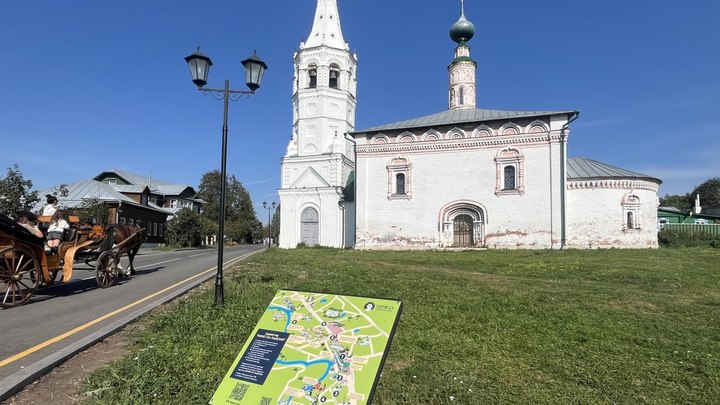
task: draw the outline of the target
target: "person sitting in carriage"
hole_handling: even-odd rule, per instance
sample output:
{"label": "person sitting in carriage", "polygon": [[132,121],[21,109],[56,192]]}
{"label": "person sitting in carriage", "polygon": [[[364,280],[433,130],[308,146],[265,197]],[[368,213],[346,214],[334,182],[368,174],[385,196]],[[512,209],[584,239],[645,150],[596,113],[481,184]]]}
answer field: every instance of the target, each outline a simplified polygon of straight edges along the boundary
{"label": "person sitting in carriage", "polygon": [[50,250],[57,249],[57,248],[63,240],[64,234],[64,230],[70,227],[66,219],[66,215],[64,210],[58,209],[53,215],[50,224],[48,228],[47,241],[47,246]]}
{"label": "person sitting in carriage", "polygon": [[13,216],[16,220],[18,224],[27,230],[33,235],[39,238],[44,238],[44,234],[42,232],[38,227],[36,223],[38,217],[33,213],[29,211],[19,211],[15,212]]}
{"label": "person sitting in carriage", "polygon": [[43,209],[42,214],[44,216],[53,216],[57,209],[58,199],[54,195],[48,194],[46,196],[47,199],[47,203]]}

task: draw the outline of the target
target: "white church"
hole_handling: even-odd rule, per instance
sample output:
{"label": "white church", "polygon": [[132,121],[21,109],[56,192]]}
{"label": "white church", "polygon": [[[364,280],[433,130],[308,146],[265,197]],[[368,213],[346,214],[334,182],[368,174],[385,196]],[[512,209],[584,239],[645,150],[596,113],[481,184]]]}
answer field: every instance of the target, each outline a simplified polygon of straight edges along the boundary
{"label": "white church", "polygon": [[279,247],[294,248],[301,244],[366,249],[516,248],[525,249],[603,248],[657,248],[658,179],[586,158],[567,158],[567,144],[571,124],[580,114],[576,111],[509,111],[476,108],[476,62],[472,59],[468,42],[474,36],[474,25],[462,14],[451,28],[450,37],[457,45],[449,66],[448,109],[438,113],[355,131],[357,83],[357,56],[350,52],[342,33],[336,0],[318,0],[311,34],[294,55],[292,136],[282,161],[282,179],[280,191],[281,223]]}

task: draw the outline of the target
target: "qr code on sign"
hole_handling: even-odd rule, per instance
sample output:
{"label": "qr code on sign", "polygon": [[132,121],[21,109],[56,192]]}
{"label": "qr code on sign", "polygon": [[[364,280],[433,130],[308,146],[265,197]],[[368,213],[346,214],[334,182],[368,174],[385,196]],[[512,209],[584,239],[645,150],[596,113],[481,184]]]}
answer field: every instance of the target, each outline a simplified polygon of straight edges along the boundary
{"label": "qr code on sign", "polygon": [[230,395],[230,398],[234,400],[242,400],[248,390],[249,386],[250,385],[239,383],[237,383],[235,387],[232,391]]}
{"label": "qr code on sign", "polygon": [[270,405],[271,403],[271,398],[265,397],[263,397],[259,403],[258,405]]}

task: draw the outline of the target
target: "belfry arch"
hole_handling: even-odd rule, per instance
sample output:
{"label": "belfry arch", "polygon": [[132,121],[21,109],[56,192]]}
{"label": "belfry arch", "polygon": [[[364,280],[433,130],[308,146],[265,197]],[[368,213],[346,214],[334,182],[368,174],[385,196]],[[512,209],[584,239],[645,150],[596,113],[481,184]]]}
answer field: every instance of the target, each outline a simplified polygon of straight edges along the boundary
{"label": "belfry arch", "polygon": [[449,203],[442,207],[439,213],[439,219],[440,243],[441,247],[480,247],[484,245],[485,227],[487,220],[486,210],[482,205],[474,201],[466,200],[460,200]]}

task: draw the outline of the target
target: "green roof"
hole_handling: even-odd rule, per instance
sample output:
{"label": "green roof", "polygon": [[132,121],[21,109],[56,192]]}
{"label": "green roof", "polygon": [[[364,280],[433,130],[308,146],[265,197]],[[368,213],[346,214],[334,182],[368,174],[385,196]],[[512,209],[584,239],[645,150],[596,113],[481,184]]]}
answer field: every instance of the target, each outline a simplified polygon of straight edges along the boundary
{"label": "green roof", "polygon": [[414,128],[429,127],[458,124],[498,120],[509,120],[519,118],[527,118],[545,116],[567,114],[565,115],[577,114],[577,111],[520,111],[498,110],[467,108],[458,108],[416,118],[373,127],[353,132],[355,134],[371,132],[378,132],[390,130],[398,130]]}

